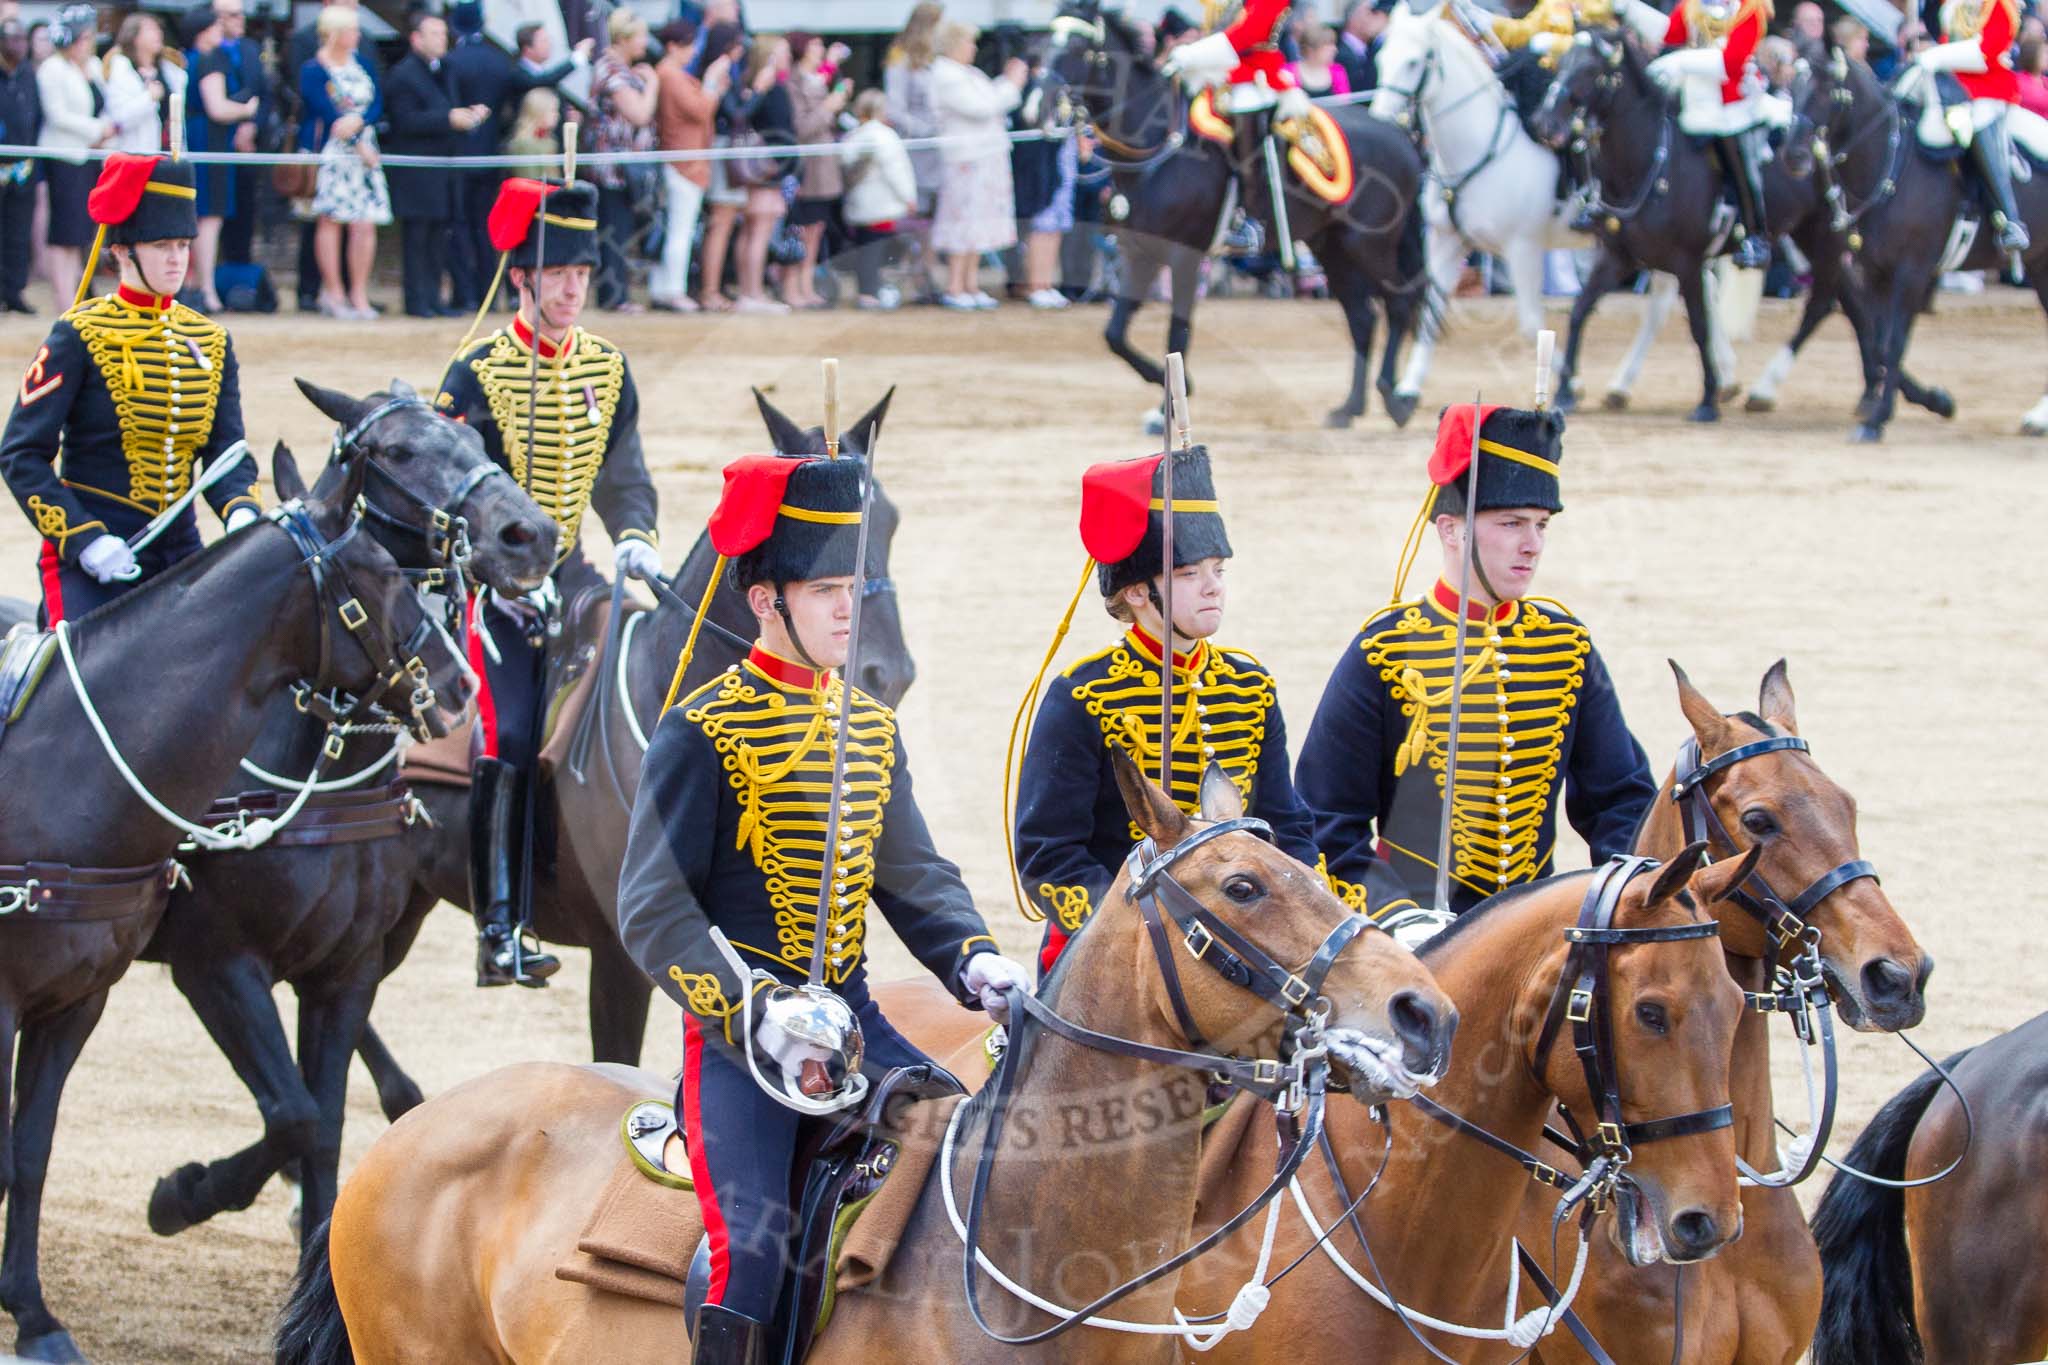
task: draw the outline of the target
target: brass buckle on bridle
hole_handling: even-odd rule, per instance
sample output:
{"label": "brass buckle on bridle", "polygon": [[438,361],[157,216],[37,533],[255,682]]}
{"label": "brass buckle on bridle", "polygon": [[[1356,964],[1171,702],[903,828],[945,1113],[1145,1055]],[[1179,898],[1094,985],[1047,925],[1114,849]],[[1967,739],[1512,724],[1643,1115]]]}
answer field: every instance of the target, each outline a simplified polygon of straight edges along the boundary
{"label": "brass buckle on bridle", "polygon": [[1213,935],[1202,925],[1198,922],[1190,924],[1184,937],[1184,945],[1192,957],[1200,961],[1214,943]]}

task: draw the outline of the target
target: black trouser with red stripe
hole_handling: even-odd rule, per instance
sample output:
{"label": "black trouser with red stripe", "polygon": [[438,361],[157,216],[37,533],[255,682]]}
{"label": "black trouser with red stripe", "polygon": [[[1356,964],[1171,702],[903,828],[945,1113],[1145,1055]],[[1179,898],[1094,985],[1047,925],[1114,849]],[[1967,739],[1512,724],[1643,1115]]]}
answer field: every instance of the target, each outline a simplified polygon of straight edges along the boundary
{"label": "black trouser with red stripe", "polygon": [[[101,583],[77,564],[76,555],[60,560],[55,545],[44,540],[37,564],[43,600],[38,614],[39,624],[47,629],[61,620],[75,622],[93,610],[119,598],[203,548],[195,517],[188,512],[184,518],[168,527],[156,540],[135,554],[142,573],[132,582]],[[148,518],[139,516],[132,527],[111,526],[111,533],[125,536],[139,530]],[[75,548],[82,550],[87,542],[80,541]]]}
{"label": "black trouser with red stripe", "polygon": [[[692,1177],[709,1242],[710,1278],[705,1302],[765,1323],[771,1320],[793,1255],[792,1171],[802,1124],[815,1122],[776,1102],[758,1088],[742,1056],[706,1034],[706,1026],[687,1013],[684,1018],[684,1062],[676,1107],[689,1151]],[[894,1068],[931,1062],[887,1022],[861,982],[843,992],[859,1018],[865,1049],[864,1071],[875,1079]],[[742,1016],[734,1015],[736,1039]]]}

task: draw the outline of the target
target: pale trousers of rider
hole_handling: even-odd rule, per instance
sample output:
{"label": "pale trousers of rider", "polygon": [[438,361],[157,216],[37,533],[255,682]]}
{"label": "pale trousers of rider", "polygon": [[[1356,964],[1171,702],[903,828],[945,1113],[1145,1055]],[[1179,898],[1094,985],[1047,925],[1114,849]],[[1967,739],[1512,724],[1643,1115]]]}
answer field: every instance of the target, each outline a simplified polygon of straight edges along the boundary
{"label": "pale trousers of rider", "polygon": [[688,292],[688,275],[696,229],[706,191],[683,175],[674,165],[663,164],[661,168],[666,194],[666,219],[661,260],[649,275],[649,295],[656,300],[671,301],[681,298]]}

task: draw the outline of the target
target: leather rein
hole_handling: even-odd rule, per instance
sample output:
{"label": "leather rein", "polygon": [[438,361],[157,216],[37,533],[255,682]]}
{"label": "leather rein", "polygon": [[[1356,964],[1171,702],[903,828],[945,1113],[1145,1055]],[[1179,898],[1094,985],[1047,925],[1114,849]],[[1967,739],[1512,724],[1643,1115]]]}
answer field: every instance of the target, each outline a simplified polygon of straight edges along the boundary
{"label": "leather rein", "polygon": [[[1173,865],[1213,839],[1244,832],[1271,841],[1271,828],[1262,820],[1244,817],[1207,824],[1164,851],[1147,838],[1130,853],[1125,897],[1139,908],[1174,1015],[1191,1049],[1174,1049],[1100,1033],[1066,1019],[1032,993],[1013,988],[1009,997],[1017,1030],[1029,1021],[1068,1041],[1098,1052],[1206,1074],[1274,1104],[1283,1117],[1297,1116],[1299,1125],[1289,1138],[1285,1122],[1276,1176],[1249,1205],[1202,1239],[1037,1332],[1012,1337],[997,1332],[983,1316],[976,1275],[986,1197],[1024,1050],[1021,1038],[1012,1038],[986,1091],[990,1107],[967,1210],[963,1275],[966,1299],[977,1326],[993,1341],[1008,1346],[1036,1344],[1057,1337],[1140,1289],[1170,1274],[1224,1241],[1280,1195],[1292,1180],[1321,1132],[1328,1079],[1327,1046],[1324,1033],[1329,1007],[1320,994],[1323,982],[1346,946],[1374,925],[1365,915],[1351,914],[1333,928],[1303,968],[1289,969],[1233,929],[1192,895],[1172,875]],[[1276,1007],[1286,1026],[1279,1058],[1257,1059],[1227,1054],[1203,1041],[1186,1000],[1166,921],[1171,919],[1187,952],[1226,980]]]}

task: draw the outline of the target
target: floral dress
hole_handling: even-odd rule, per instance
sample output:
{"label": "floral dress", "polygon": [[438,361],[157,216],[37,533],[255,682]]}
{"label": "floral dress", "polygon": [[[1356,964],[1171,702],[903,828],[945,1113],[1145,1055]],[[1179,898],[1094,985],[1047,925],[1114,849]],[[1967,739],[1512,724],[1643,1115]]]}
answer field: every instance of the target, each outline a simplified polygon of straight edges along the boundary
{"label": "floral dress", "polygon": [[[393,221],[389,193],[383,170],[365,163],[356,150],[361,145],[376,151],[376,129],[367,123],[354,137],[345,139],[328,136],[322,150],[312,211],[315,216],[345,223],[368,222],[381,226]],[[340,67],[322,67],[327,79],[327,93],[340,115],[364,114],[376,99],[375,81],[361,65],[352,61]]]}

